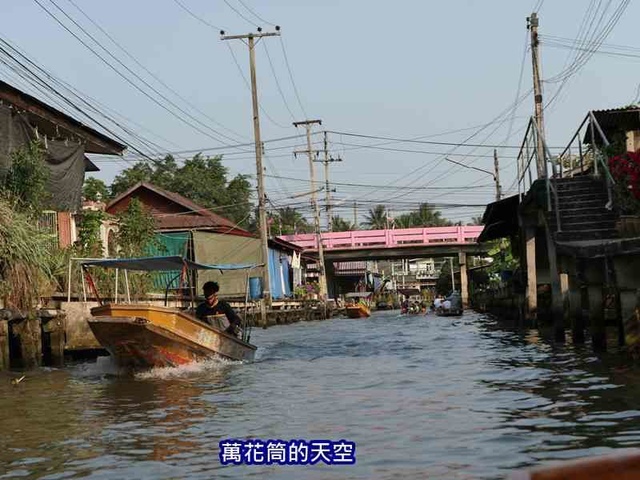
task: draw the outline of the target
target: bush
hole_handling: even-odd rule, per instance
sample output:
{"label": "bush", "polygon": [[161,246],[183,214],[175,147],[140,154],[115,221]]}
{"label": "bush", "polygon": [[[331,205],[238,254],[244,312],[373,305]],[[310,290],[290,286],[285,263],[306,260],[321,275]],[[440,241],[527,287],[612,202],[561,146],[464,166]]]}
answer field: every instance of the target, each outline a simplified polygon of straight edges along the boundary
{"label": "bush", "polygon": [[616,204],[621,213],[632,215],[640,215],[640,153],[632,152],[625,152],[625,153],[611,157],[608,162],[610,171],[616,183],[614,190]]}

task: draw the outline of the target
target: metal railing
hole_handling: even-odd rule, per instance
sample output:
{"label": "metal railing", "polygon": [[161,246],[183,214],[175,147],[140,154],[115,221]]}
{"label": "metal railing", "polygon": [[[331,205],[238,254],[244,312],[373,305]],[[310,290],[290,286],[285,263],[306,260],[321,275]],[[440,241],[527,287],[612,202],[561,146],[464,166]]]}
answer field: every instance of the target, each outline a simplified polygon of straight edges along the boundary
{"label": "metal railing", "polygon": [[[605,207],[610,210],[613,206],[613,188],[615,182],[607,164],[607,160],[598,145],[600,144],[607,148],[610,144],[593,112],[591,110],[585,117],[571,139],[568,145],[557,158],[557,162],[560,166],[560,179],[567,176],[584,175],[593,171],[593,177],[599,178],[603,171],[607,192],[608,201]],[[588,143],[583,140],[589,138]]]}
{"label": "metal railing", "polygon": [[[517,158],[517,172],[518,194],[521,198],[530,188],[536,179],[544,178],[547,201],[547,211],[555,210],[556,223],[558,232],[561,232],[561,223],[559,211],[559,201],[557,189],[551,181],[552,178],[557,176],[557,169],[554,161],[544,140],[539,138],[539,132],[534,118],[531,117]],[[532,173],[531,162],[535,158],[535,179]],[[539,151],[539,144],[543,144],[543,150],[542,154]],[[552,176],[549,175],[549,165],[551,165]],[[539,163],[542,168],[542,172],[538,170]],[[540,154],[543,158],[540,162]],[[529,182],[527,187],[527,178]]]}
{"label": "metal railing", "polygon": [[[531,187],[535,180],[545,178],[545,184],[548,212],[555,210],[555,215],[558,233],[562,231],[558,191],[552,180],[562,178],[591,174],[598,179],[604,173],[608,201],[605,207],[610,210],[613,206],[613,188],[615,182],[608,167],[606,159],[599,145],[608,147],[610,143],[591,110],[583,120],[571,139],[568,145],[560,155],[552,156],[544,141],[539,142],[539,133],[534,118],[530,119],[517,159],[517,174],[518,194],[521,198]],[[543,161],[539,162],[538,143],[543,145]],[[539,163],[543,167],[541,172],[537,168]],[[583,130],[588,127],[588,133]]]}

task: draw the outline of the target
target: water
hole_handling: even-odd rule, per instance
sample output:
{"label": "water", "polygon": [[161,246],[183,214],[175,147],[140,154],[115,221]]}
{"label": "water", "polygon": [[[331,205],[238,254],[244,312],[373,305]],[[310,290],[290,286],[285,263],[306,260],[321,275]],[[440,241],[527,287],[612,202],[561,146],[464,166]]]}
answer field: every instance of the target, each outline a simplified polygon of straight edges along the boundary
{"label": "water", "polygon": [[[598,358],[586,348],[553,348],[533,334],[523,335],[499,329],[492,319],[468,312],[463,318],[399,317],[397,312],[376,313],[368,320],[339,319],[254,330],[253,342],[259,346],[257,361],[251,364],[210,362],[176,369],[158,370],[134,377],[119,375],[107,357],[59,369],[30,371],[19,385],[10,384],[17,372],[0,374],[0,478],[186,478],[379,479],[412,478],[504,478],[512,469],[547,461],[601,453],[640,445],[640,370],[616,364],[615,357]],[[218,459],[218,440],[232,438],[349,440],[357,442],[356,466],[221,466]]]}

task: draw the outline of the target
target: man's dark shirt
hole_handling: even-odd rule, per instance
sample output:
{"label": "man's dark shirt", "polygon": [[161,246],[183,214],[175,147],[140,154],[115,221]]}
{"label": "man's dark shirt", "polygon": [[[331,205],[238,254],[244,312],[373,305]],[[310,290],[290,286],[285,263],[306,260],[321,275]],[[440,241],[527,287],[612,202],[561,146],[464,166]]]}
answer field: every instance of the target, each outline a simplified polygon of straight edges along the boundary
{"label": "man's dark shirt", "polygon": [[197,308],[195,314],[196,318],[207,321],[206,317],[209,316],[224,314],[232,326],[239,326],[241,323],[241,319],[227,302],[219,300],[217,304],[212,307],[208,305],[206,301],[201,303]]}

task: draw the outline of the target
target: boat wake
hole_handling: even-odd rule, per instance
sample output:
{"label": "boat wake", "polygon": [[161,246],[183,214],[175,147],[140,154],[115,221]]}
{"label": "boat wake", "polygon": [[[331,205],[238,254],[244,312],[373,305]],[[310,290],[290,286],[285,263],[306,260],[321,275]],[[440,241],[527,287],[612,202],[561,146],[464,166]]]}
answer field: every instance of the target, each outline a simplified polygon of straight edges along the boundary
{"label": "boat wake", "polygon": [[209,359],[198,362],[194,362],[174,367],[158,367],[148,370],[134,373],[135,378],[140,379],[164,379],[188,376],[197,373],[209,371],[219,371],[237,365],[241,365],[246,362],[230,360],[219,358]]}

